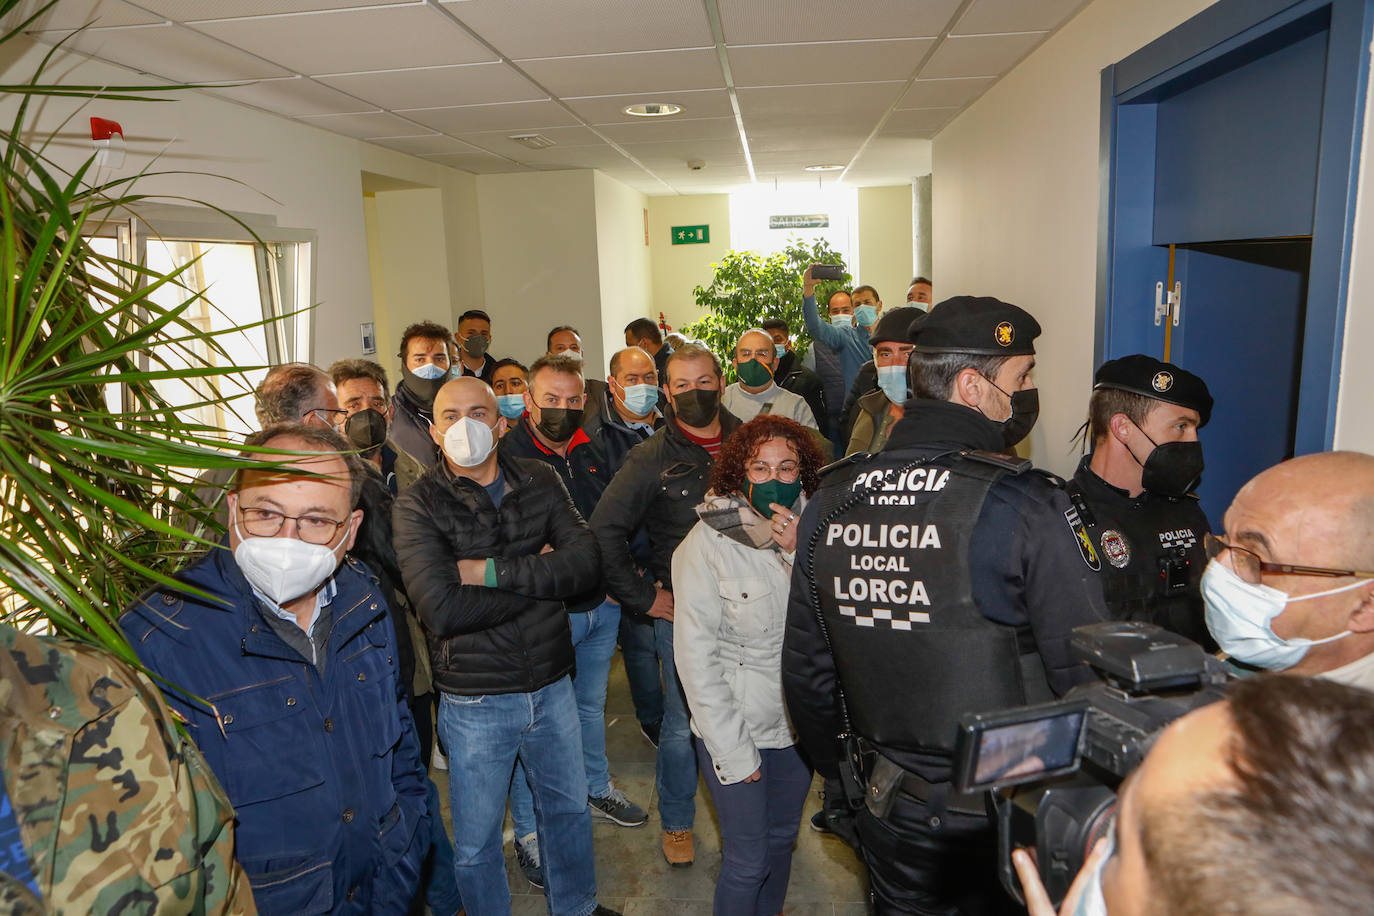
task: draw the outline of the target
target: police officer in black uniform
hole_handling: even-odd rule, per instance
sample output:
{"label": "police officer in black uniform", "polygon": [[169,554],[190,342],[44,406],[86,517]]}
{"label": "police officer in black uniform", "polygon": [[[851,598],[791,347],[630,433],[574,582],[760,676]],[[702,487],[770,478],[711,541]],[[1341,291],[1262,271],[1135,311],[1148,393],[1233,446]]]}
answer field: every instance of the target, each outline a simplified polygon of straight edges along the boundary
{"label": "police officer in black uniform", "polygon": [[[850,795],[865,798],[857,813],[858,830],[879,913],[970,914],[1017,912],[996,879],[995,824],[987,815],[987,796],[954,792],[950,779],[956,723],[962,714],[1049,700],[1092,676],[1067,650],[1071,628],[1106,619],[1097,575],[1060,483],[1007,452],[1028,433],[1038,414],[1038,396],[1031,380],[1038,323],[1025,310],[992,298],[955,297],[915,320],[907,337],[915,344],[908,370],[913,393],[882,452],[852,456],[833,466],[801,518],[784,644],[783,677],[789,711],[805,751],[822,775],[850,777],[849,750],[874,751]],[[836,740],[850,728],[858,740]]]}
{"label": "police officer in black uniform", "polygon": [[1106,604],[1113,619],[1149,621],[1213,649],[1205,623],[1199,582],[1207,561],[1202,540],[1210,528],[1193,492],[1204,468],[1198,430],[1209,421],[1214,401],[1201,378],[1175,365],[1140,354],[1107,361],[1097,370],[1085,428],[1092,445],[1066,489],[1096,551]]}

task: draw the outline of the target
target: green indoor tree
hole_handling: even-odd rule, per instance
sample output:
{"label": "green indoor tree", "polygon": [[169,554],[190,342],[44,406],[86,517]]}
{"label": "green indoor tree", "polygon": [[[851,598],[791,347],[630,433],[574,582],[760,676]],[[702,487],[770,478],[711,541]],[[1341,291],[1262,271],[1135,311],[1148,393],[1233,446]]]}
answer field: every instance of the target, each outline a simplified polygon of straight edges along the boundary
{"label": "green indoor tree", "polygon": [[[823,239],[809,245],[793,238],[782,252],[765,257],[751,251],[730,251],[714,268],[714,277],[709,287],[696,286],[693,292],[697,305],[709,313],[681,330],[684,335],[704,341],[716,354],[729,354],[743,332],[769,318],[780,318],[787,321],[794,338],[794,348],[800,357],[811,344],[805,332],[802,309],[802,274],[811,263],[821,263],[845,266],[842,256]],[[819,281],[817,288],[817,301],[823,304],[834,291],[849,288],[853,278],[846,272],[840,281]]]}
{"label": "green indoor tree", "polygon": [[[152,583],[166,583],[184,556],[188,535],[167,522],[179,508],[201,523],[209,513],[179,494],[187,475],[209,468],[242,466],[243,460],[223,451],[223,433],[185,420],[178,410],[197,405],[170,404],[158,393],[156,382],[173,377],[198,379],[211,404],[248,390],[240,371],[216,367],[229,362],[216,334],[200,330],[184,316],[202,295],[182,281],[185,267],[166,275],[98,252],[86,241],[91,228],[105,218],[133,210],[148,197],[132,189],[151,174],[98,182],[91,159],[69,174],[43,156],[41,142],[25,134],[29,102],[35,95],[147,101],[169,98],[164,87],[45,84],[41,79],[61,46],[49,52],[27,83],[0,85],[0,99],[18,100],[17,113],[7,128],[0,127],[0,400],[0,616],[13,626],[45,628],[102,645],[128,660],[138,663],[114,619]],[[46,6],[0,38],[2,48],[46,10]],[[0,21],[22,1],[0,0]],[[170,289],[179,305],[161,307],[153,296],[166,301]]]}

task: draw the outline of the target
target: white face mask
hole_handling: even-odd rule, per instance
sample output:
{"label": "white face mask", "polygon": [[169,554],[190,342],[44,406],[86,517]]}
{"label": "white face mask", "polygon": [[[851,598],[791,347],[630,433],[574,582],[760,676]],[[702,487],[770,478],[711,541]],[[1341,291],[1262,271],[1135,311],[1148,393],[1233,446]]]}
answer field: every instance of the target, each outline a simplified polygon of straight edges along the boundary
{"label": "white face mask", "polygon": [[471,417],[463,417],[448,428],[444,437],[444,451],[448,458],[460,467],[469,468],[481,465],[495,448],[495,438],[491,427],[480,421]]}
{"label": "white face mask", "polygon": [[1114,852],[1115,842],[1115,835],[1114,831],[1107,834],[1107,853],[1096,865],[1084,885],[1074,912],[1074,916],[1108,916],[1102,884],[1102,872]]}
{"label": "white face mask", "polygon": [[313,591],[337,569],[339,560],[331,546],[311,544],[293,537],[246,537],[234,519],[235,529],[240,541],[234,551],[234,558],[249,583],[280,606]]}
{"label": "white face mask", "polygon": [[1370,584],[1366,579],[1341,587],[1293,597],[1276,588],[1244,581],[1226,564],[1215,558],[1207,566],[1200,583],[1205,606],[1205,617],[1208,628],[1222,650],[1240,662],[1269,670],[1285,670],[1297,664],[1306,654],[1310,646],[1333,642],[1351,634],[1348,630],[1317,641],[1303,638],[1282,639],[1273,632],[1271,622],[1292,602],[1303,601],[1352,590]]}

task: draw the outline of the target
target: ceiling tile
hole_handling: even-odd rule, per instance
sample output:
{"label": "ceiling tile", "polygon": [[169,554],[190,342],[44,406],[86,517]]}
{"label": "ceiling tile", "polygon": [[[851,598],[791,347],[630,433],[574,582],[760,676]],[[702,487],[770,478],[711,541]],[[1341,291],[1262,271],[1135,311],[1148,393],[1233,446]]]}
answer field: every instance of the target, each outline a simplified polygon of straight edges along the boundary
{"label": "ceiling tile", "polygon": [[817,149],[801,151],[758,153],[753,156],[756,169],[763,171],[794,170],[803,170],[806,166],[818,164],[834,164],[847,165],[857,150],[856,146],[840,149]]}
{"label": "ceiling tile", "polygon": [[834,125],[816,124],[799,127],[795,124],[759,127],[748,130],[747,135],[751,151],[758,152],[773,152],[848,147],[853,152],[870,133],[878,117],[874,117],[872,122],[865,122],[861,125],[845,128]]}
{"label": "ceiling tile", "polygon": [[945,29],[962,0],[923,0],[916,2],[894,0],[878,3],[855,3],[850,0],[772,0],[764,4],[753,0],[718,0],[725,39],[731,45],[861,39],[934,37]]}
{"label": "ceiling tile", "polygon": [[625,106],[642,102],[670,102],[681,105],[685,111],[679,117],[703,118],[733,116],[727,92],[723,90],[696,90],[665,93],[640,93],[582,98],[564,98],[568,105],[591,124],[622,123],[629,119],[622,110]]}
{"label": "ceiling tile", "polygon": [[679,117],[656,119],[650,118],[628,119],[623,123],[598,125],[597,130],[610,139],[620,143],[643,143],[689,139],[721,139],[738,138],[738,128],[734,117],[687,119]]}
{"label": "ceiling tile", "polygon": [[899,138],[880,136],[870,142],[855,162],[846,180],[855,175],[873,176],[898,174],[905,176],[904,180],[909,180],[915,176],[929,174],[931,170],[931,141],[926,139]]}
{"label": "ceiling tile", "polygon": [[[135,0],[139,5],[176,21],[184,22],[318,11],[334,9],[385,5],[389,0],[220,0],[193,2],[186,0]],[[407,0],[394,0],[395,5],[399,5]],[[422,0],[409,0],[418,3]]]}
{"label": "ceiling tile", "polygon": [[[484,150],[514,158],[524,157],[533,151],[509,139],[510,135],[521,131],[504,130],[461,134],[460,138]],[[584,146],[604,146],[604,141],[589,129],[579,126],[574,127],[548,127],[539,129],[537,133],[553,141],[558,146],[568,148]]]}
{"label": "ceiling tile", "polygon": [[632,165],[631,161],[610,146],[603,144],[598,147],[578,147],[562,148],[556,147],[543,150],[525,150],[522,155],[513,158],[532,167],[544,169],[613,168],[622,168],[628,165]]}
{"label": "ceiling tile", "polygon": [[318,75],[490,61],[495,57],[440,13],[425,6],[409,6],[337,11],[197,23],[197,29],[303,74]]}
{"label": "ceiling tile", "polygon": [[791,126],[814,125],[818,127],[841,125],[866,125],[870,128],[898,95],[904,83],[892,82],[840,84],[738,89],[737,94],[747,132],[757,126],[784,125]]}
{"label": "ceiling tile", "polygon": [[412,155],[432,155],[479,152],[469,145],[453,138],[438,134],[376,138],[370,138],[368,142]]}
{"label": "ceiling tile", "polygon": [[512,68],[503,63],[484,63],[442,67],[419,68],[318,77],[319,81],[367,100],[375,106],[388,109],[431,108],[544,99],[548,97]]}
{"label": "ceiling tile", "polygon": [[[174,82],[209,82],[247,80],[291,75],[286,70],[177,25],[157,25],[91,29],[73,37],[63,46],[140,72],[157,75]],[[66,32],[35,32],[36,39],[51,44],[66,36]]]}
{"label": "ceiling tile", "polygon": [[[164,17],[137,8],[119,0],[66,0],[52,6],[27,29],[32,31],[73,29],[88,25],[99,27],[156,23],[164,21]],[[27,0],[9,14],[0,18],[0,28],[7,31],[16,27],[40,8],[46,0]]]}
{"label": "ceiling tile", "polygon": [[743,152],[738,140],[685,140],[654,143],[622,144],[624,148],[636,157],[646,162],[650,160],[683,164],[690,160],[704,160],[709,163],[729,159],[737,159],[740,166],[744,165]]}
{"label": "ceiling tile", "polygon": [[428,156],[423,158],[451,167],[478,174],[483,174],[530,171],[529,167],[492,155],[474,152],[475,153],[448,154]]}
{"label": "ceiling tile", "polygon": [[624,93],[628,90],[648,92],[702,89],[723,89],[725,85],[716,51],[712,48],[571,57],[517,61],[518,66],[556,95],[566,98]]}
{"label": "ceiling tile", "polygon": [[1046,33],[1026,33],[1010,35],[996,35],[956,38],[952,37],[943,41],[921,72],[921,78],[948,78],[990,76],[1000,76],[1046,37]]}
{"label": "ceiling tile", "polygon": [[206,90],[212,94],[290,117],[365,111],[374,106],[301,76],[291,76],[286,78],[261,81],[243,85]]}
{"label": "ceiling tile", "polygon": [[702,4],[679,0],[562,0],[540,3],[536,14],[528,0],[469,0],[457,3],[444,2],[445,8],[513,60],[571,55],[707,47],[714,43]]}
{"label": "ceiling tile", "polygon": [[577,120],[552,100],[501,104],[407,110],[400,112],[410,119],[444,133],[459,134],[487,131],[536,132],[542,128],[575,125]]}
{"label": "ceiling tile", "polygon": [[925,54],[934,43],[934,39],[901,39],[886,41],[836,42],[739,46],[727,48],[733,78],[736,86],[764,86],[890,80],[904,80],[910,77]]}
{"label": "ceiling tile", "polygon": [[996,81],[992,76],[983,78],[926,80],[918,79],[898,103],[898,108],[962,107],[978,96]]}
{"label": "ceiling tile", "polygon": [[414,124],[386,112],[366,112],[348,114],[313,116],[299,118],[304,122],[330,131],[362,139],[377,137],[392,137],[417,134],[422,130]]}
{"label": "ceiling tile", "polygon": [[951,120],[962,109],[949,107],[949,108],[910,109],[894,111],[884,125],[882,136],[890,137],[929,138]]}
{"label": "ceiling tile", "polygon": [[1023,0],[976,0],[950,32],[955,35],[1021,32],[1054,29],[1084,6],[1089,0],[1037,0],[1030,2]]}

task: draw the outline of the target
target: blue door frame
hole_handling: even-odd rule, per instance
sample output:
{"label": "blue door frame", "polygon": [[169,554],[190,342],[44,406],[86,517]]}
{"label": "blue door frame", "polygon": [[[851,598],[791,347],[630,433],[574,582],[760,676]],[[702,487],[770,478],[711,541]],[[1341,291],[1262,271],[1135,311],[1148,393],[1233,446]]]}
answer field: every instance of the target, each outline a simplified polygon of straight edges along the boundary
{"label": "blue door frame", "polygon": [[[1295,445],[1296,454],[1328,450],[1333,442],[1366,88],[1369,76],[1368,48],[1374,28],[1374,0],[1222,0],[1102,73],[1099,227],[1095,352],[1098,362],[1132,352],[1163,353],[1164,328],[1125,326],[1112,306],[1130,302],[1136,307],[1168,273],[1168,251],[1153,242],[1154,182],[1116,183],[1118,173],[1140,174],[1143,167],[1152,175],[1155,152],[1155,112],[1151,100],[1169,96],[1271,52],[1316,21],[1329,29],[1312,234],[1312,252],[1307,293]],[[1125,249],[1132,252],[1130,259],[1116,256]]]}

